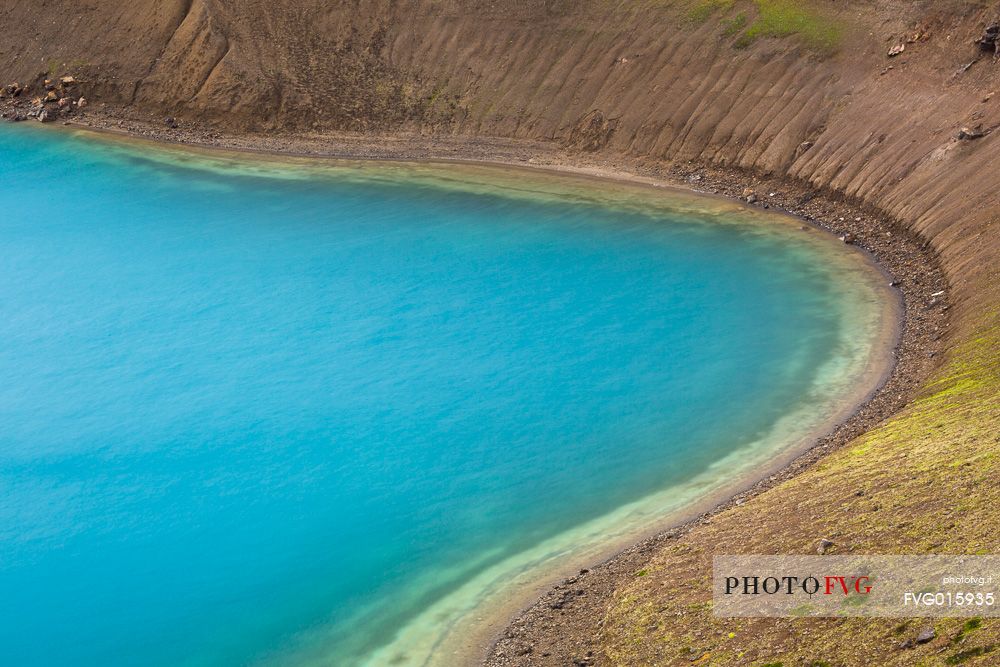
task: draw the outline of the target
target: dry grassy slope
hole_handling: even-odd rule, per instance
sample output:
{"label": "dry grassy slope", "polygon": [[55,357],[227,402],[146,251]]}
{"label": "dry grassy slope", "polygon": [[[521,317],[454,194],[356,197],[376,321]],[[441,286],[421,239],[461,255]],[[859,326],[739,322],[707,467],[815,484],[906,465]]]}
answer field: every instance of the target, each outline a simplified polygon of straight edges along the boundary
{"label": "dry grassy slope", "polygon": [[[793,37],[759,40],[746,49],[734,49],[738,35],[724,36],[723,19],[757,11],[749,0],[739,0],[703,21],[691,21],[687,12],[693,2],[580,0],[130,0],[41,0],[33,3],[8,1],[0,9],[0,75],[24,81],[48,70],[81,76],[97,101],[131,103],[138,110],[247,129],[419,131],[544,139],[641,161],[717,163],[789,177],[850,195],[888,212],[928,240],[941,255],[951,286],[950,351],[922,397],[887,425],[825,460],[822,465],[697,529],[655,557],[647,575],[617,591],[600,626],[601,661],[625,664],[688,664],[688,647],[706,653],[703,664],[781,661],[785,664],[1000,664],[1000,626],[989,621],[960,635],[955,623],[939,622],[939,640],[910,651],[895,648],[913,627],[859,623],[714,622],[705,610],[706,563],[712,551],[811,551],[816,537],[831,534],[842,550],[914,552],[996,552],[1000,515],[996,486],[1000,425],[1000,232],[997,221],[1000,178],[994,168],[1000,133],[969,143],[953,139],[960,125],[1000,126],[1000,66],[987,57],[958,75],[956,71],[977,56],[970,42],[1000,10],[995,2],[818,1],[808,6],[844,26],[840,48],[834,56],[817,56]],[[930,35],[890,62],[886,48],[922,23]],[[547,662],[538,653],[521,661]]]}

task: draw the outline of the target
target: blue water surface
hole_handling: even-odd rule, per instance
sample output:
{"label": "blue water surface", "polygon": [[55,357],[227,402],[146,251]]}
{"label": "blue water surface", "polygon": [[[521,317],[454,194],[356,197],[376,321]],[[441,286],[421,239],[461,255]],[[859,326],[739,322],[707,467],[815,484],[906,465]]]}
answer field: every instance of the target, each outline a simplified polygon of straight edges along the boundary
{"label": "blue water surface", "polygon": [[163,163],[56,132],[0,130],[0,628],[2,665],[51,666],[284,664],[302,637],[321,634],[333,649],[329,664],[352,665],[416,613],[488,564],[690,476],[762,434],[803,398],[839,334],[833,278],[811,253],[788,240],[680,215],[669,217],[570,201],[536,200],[412,183],[315,176],[289,179]]}

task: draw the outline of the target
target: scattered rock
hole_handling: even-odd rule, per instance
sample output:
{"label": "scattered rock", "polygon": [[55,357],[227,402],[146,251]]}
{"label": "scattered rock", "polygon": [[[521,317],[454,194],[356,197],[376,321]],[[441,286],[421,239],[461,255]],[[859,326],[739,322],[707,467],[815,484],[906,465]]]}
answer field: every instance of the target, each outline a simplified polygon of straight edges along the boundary
{"label": "scattered rock", "polygon": [[895,57],[903,53],[906,47],[904,43],[899,43],[889,49],[888,53],[888,57]]}
{"label": "scattered rock", "polygon": [[586,593],[582,590],[573,591],[567,590],[562,592],[560,595],[549,603],[550,609],[557,610],[563,610],[575,597],[584,595]]}
{"label": "scattered rock", "polygon": [[953,77],[957,77],[962,75],[967,72],[970,68],[978,62],[978,60],[973,60],[961,66],[953,75]]}
{"label": "scattered rock", "polygon": [[35,117],[37,121],[44,123],[49,122],[55,120],[54,116],[46,109],[41,109]]}
{"label": "scattered rock", "polygon": [[71,85],[76,83],[75,77],[71,76],[62,76],[60,82],[64,85]]}
{"label": "scattered rock", "polygon": [[77,102],[77,108],[81,108],[81,109],[87,106],[88,102],[85,97],[80,97],[78,101]]}
{"label": "scattered rock", "polygon": [[690,662],[696,662],[705,656],[707,652],[706,650],[693,647],[689,647],[682,651],[682,656],[686,658]]}
{"label": "scattered rock", "polygon": [[962,127],[957,136],[958,140],[974,140],[983,137],[986,133],[983,129],[982,125],[978,125],[974,128]]}
{"label": "scattered rock", "polygon": [[914,32],[908,36],[906,42],[910,44],[920,41],[926,41],[930,36],[930,31],[927,25],[921,25],[916,28]]}
{"label": "scattered rock", "polygon": [[906,639],[898,645],[898,648],[904,650],[912,649],[916,645],[912,639]]}
{"label": "scattered rock", "polygon": [[835,546],[835,543],[828,539],[823,538],[819,540],[817,548],[817,553],[820,555],[824,555],[830,549]]}
{"label": "scattered rock", "polygon": [[68,107],[73,103],[69,98],[63,97],[58,100],[58,108],[63,109]]}
{"label": "scattered rock", "polygon": [[743,199],[748,203],[752,204],[757,202],[758,198],[756,192],[751,188],[748,187],[743,190],[742,195]]}
{"label": "scattered rock", "polygon": [[164,124],[168,127],[172,129],[177,129],[178,125],[177,121],[172,117],[168,117],[164,119]]}
{"label": "scattered rock", "polygon": [[59,97],[57,93],[53,90],[50,90],[46,95],[44,99],[47,102],[53,101],[57,101]]}
{"label": "scattered rock", "polygon": [[916,641],[917,644],[924,644],[929,642],[936,638],[936,630],[932,627],[923,629],[917,636]]}
{"label": "scattered rock", "polygon": [[842,242],[846,244],[853,244],[856,242],[856,238],[854,234],[850,233],[847,233],[839,237]]}

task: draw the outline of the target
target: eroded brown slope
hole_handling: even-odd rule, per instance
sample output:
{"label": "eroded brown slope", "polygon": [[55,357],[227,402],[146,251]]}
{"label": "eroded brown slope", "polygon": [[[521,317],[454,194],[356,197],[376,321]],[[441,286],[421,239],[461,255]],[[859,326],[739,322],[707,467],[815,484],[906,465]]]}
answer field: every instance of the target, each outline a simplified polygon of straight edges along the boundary
{"label": "eroded brown slope", "polygon": [[[566,665],[575,659],[607,664],[740,663],[777,660],[789,664],[937,664],[960,658],[963,664],[995,664],[1000,628],[989,622],[963,633],[956,624],[940,623],[936,641],[901,650],[916,625],[759,622],[731,625],[713,621],[705,609],[708,556],[715,551],[811,552],[817,536],[834,534],[840,549],[877,552],[996,552],[1000,523],[996,487],[1000,424],[1000,240],[998,213],[997,132],[971,142],[955,139],[960,126],[1000,127],[1000,66],[971,43],[1000,12],[993,2],[815,2],[808,7],[844,27],[837,54],[816,54],[794,37],[758,40],[746,49],[733,48],[740,35],[724,35],[723,19],[757,11],[749,0],[696,22],[688,17],[692,2],[398,1],[243,0],[7,2],[1,8],[0,75],[9,80],[34,81],[43,73],[76,75],[93,102],[87,113],[124,104],[130,113],[243,130],[409,132],[547,140],[642,165],[718,165],[737,175],[753,172],[847,195],[877,208],[921,236],[939,253],[950,283],[951,325],[945,337],[949,349],[923,394],[897,418],[799,477],[723,514],[649,555],[648,576],[617,581],[598,615],[574,616],[572,606],[553,611],[560,633],[576,633],[578,639],[547,653],[545,628],[524,627],[501,648],[513,663]],[[918,32],[926,34],[891,60],[886,50]]]}
{"label": "eroded brown slope", "polygon": [[[7,77],[24,82],[67,70],[102,87],[104,101],[132,103],[181,116],[218,118],[230,126],[335,129],[433,127],[441,131],[538,138],[569,137],[574,126],[587,114],[597,110],[617,127],[611,146],[658,154],[693,155],[739,141],[746,144],[743,157],[787,165],[801,136],[818,129],[832,101],[849,89],[831,85],[835,78],[827,66],[801,59],[778,43],[746,54],[718,53],[717,24],[708,21],[698,27],[681,20],[668,3],[613,3],[529,0],[453,2],[411,1],[324,2],[320,0],[199,0],[96,2],[82,9],[76,1],[56,0],[41,10],[32,3],[10,2],[0,16],[18,37],[0,46]],[[808,104],[807,111],[753,117],[757,98],[776,96],[789,104]],[[757,139],[777,140],[764,157],[753,146]]]}

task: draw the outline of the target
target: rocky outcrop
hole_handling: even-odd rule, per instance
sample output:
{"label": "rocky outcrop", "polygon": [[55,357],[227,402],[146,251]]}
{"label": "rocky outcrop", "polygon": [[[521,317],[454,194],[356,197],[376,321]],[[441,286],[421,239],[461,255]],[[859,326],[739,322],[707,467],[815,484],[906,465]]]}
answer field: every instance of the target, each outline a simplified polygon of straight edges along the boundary
{"label": "rocky outcrop", "polygon": [[[86,106],[87,102],[85,98],[75,99],[78,89],[78,82],[71,74],[55,79],[43,78],[33,84],[22,84],[14,82],[0,88],[0,117],[16,122],[32,118],[44,123],[71,116],[74,112]],[[33,90],[40,90],[39,94],[32,97]]]}

